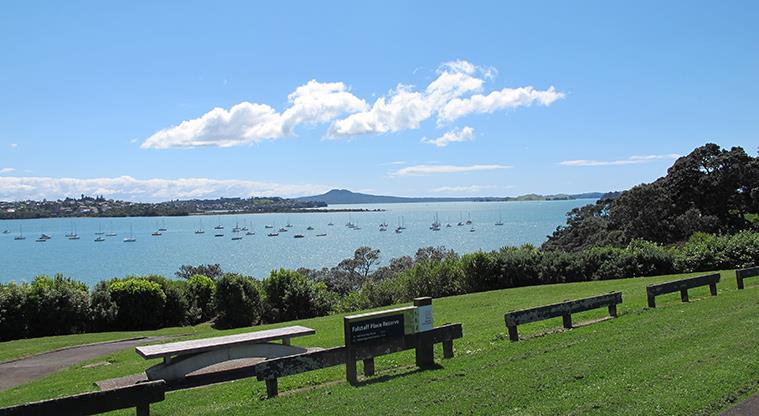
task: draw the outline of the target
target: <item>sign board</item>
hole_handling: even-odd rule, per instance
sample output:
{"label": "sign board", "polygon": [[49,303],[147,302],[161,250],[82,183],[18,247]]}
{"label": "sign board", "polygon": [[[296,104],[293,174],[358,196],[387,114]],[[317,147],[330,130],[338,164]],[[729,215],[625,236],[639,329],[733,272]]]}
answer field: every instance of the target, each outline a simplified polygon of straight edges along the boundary
{"label": "sign board", "polygon": [[433,329],[432,304],[427,304],[429,305],[418,306],[416,316],[417,314],[417,332],[421,332],[431,330]]}
{"label": "sign board", "polygon": [[416,307],[406,307],[383,311],[344,317],[344,323],[345,345],[349,346],[379,344],[402,337],[406,334],[410,334],[416,332],[417,325],[416,312]]}

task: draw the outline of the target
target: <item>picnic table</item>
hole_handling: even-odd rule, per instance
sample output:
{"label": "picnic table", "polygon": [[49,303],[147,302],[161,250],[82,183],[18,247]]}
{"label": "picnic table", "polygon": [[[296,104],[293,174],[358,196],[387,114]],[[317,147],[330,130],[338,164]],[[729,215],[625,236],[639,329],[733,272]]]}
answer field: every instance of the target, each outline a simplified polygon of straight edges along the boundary
{"label": "picnic table", "polygon": [[145,359],[163,358],[163,362],[147,369],[146,373],[148,380],[180,380],[195,371],[230,360],[257,358],[262,360],[304,353],[308,349],[291,345],[291,338],[316,334],[314,329],[301,326],[291,326],[281,328],[216,337],[154,345],[136,347],[136,352]]}

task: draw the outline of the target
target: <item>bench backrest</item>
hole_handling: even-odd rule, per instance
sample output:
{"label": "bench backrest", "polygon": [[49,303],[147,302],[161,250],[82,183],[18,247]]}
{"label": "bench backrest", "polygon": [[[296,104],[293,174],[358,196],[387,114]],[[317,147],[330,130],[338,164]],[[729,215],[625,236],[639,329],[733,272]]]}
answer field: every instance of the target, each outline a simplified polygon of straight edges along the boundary
{"label": "bench backrest", "polygon": [[224,336],[162,344],[136,347],[135,349],[139,355],[146,359],[158,358],[176,355],[181,355],[192,354],[219,349],[234,345],[250,343],[260,343],[275,340],[315,334],[315,330],[301,326],[291,326],[289,327]]}
{"label": "bench backrest", "polygon": [[649,295],[656,295],[675,292],[687,289],[719,283],[720,279],[720,273],[716,273],[714,274],[706,275],[672,281],[659,284],[649,285],[647,287],[647,291]]}
{"label": "bench backrest", "polygon": [[759,267],[750,267],[752,268],[741,269],[736,271],[736,274],[741,278],[745,278],[750,277],[759,276]]}
{"label": "bench backrest", "polygon": [[137,407],[146,407],[151,403],[161,402],[165,399],[166,386],[164,380],[158,380],[119,388],[64,397],[43,401],[28,403],[16,406],[0,409],[0,416],[63,415],[92,415],[122,409]]}
{"label": "bench backrest", "polygon": [[[258,380],[267,380],[301,373],[318,369],[339,365],[345,363],[347,354],[346,347],[338,347],[291,356],[272,359],[259,363],[256,367],[256,375]],[[463,333],[461,324],[448,324],[427,331],[406,335],[402,338],[385,344],[356,347],[352,347],[355,359],[361,360],[415,348],[420,343],[427,343],[434,344],[461,338]]]}
{"label": "bench backrest", "polygon": [[554,304],[514,311],[505,314],[506,326],[512,326],[544,320],[593,309],[605,306],[614,305],[622,303],[622,296],[621,292],[612,292],[607,294],[575,300],[572,300]]}

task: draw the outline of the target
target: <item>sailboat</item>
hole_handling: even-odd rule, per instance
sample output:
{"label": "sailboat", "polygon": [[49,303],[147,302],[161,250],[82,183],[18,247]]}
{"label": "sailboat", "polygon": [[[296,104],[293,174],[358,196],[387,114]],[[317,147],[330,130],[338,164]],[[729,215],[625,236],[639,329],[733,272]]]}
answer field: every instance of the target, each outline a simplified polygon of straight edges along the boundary
{"label": "sailboat", "polygon": [[11,232],[7,229],[4,229],[2,233],[4,234],[8,234]]}
{"label": "sailboat", "polygon": [[129,236],[124,238],[123,241],[124,242],[126,243],[131,242],[136,242],[136,239],[133,234],[133,228],[130,224],[130,234]]}
{"label": "sailboat", "polygon": [[19,228],[19,235],[15,236],[14,239],[15,240],[25,240],[26,238],[27,237],[23,236],[22,229],[21,225]]}
{"label": "sailboat", "polygon": [[72,223],[72,230],[65,236],[70,240],[79,240],[80,238],[76,232],[75,226],[73,225],[73,221]]}
{"label": "sailboat", "polygon": [[118,234],[114,231],[113,230],[113,224],[111,221],[110,226],[110,231],[106,232],[105,236],[110,237],[116,236]]}
{"label": "sailboat", "polygon": [[200,220],[199,223],[199,228],[195,230],[194,234],[204,234],[205,232],[203,228],[202,220]]}
{"label": "sailboat", "polygon": [[501,214],[499,211],[499,220],[494,224],[497,226],[502,226],[505,224],[502,221]]}
{"label": "sailboat", "polygon": [[97,242],[101,242],[105,241],[105,238],[102,236],[97,236],[95,240],[93,241]]}
{"label": "sailboat", "polygon": [[238,227],[238,231],[233,231],[233,237],[231,238],[233,241],[237,241],[242,239],[243,237],[239,234],[240,232]]}
{"label": "sailboat", "polygon": [[166,225],[165,224],[165,220],[162,220],[162,226],[159,228],[158,229],[159,232],[163,232],[167,231]]}
{"label": "sailboat", "polygon": [[214,227],[214,229],[219,230],[223,230],[224,228],[224,227],[221,223],[220,216],[219,219],[219,223],[218,225]]}
{"label": "sailboat", "polygon": [[468,213],[468,218],[466,222],[467,225],[471,225],[472,223],[471,219],[471,215],[472,214]]}
{"label": "sailboat", "polygon": [[435,218],[433,222],[430,227],[431,230],[436,231],[440,231],[440,229],[441,225],[439,221],[438,215],[436,212],[435,217]]}
{"label": "sailboat", "polygon": [[463,220],[462,219],[462,215],[460,211],[460,218],[458,224],[457,222],[457,226],[463,226],[464,224]]}
{"label": "sailboat", "polygon": [[289,218],[288,216],[288,221],[285,227],[290,228],[294,227],[293,226],[290,222]]}
{"label": "sailboat", "polygon": [[242,230],[241,229],[239,225],[239,220],[236,220],[236,222],[235,226],[232,231],[234,232],[232,233],[238,233]]}
{"label": "sailboat", "polygon": [[102,231],[102,225],[100,224],[98,224],[98,232],[95,233],[95,235],[103,235],[104,233]]}

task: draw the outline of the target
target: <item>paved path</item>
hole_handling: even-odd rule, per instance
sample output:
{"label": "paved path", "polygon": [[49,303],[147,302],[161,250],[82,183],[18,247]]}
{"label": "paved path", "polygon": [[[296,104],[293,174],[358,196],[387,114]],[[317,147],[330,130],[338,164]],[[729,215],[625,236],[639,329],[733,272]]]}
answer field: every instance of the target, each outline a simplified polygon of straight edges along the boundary
{"label": "paved path", "polygon": [[759,415],[759,394],[754,395],[741,403],[737,406],[733,408],[722,414],[722,416],[754,416]]}
{"label": "paved path", "polygon": [[16,386],[21,385],[63,369],[94,358],[124,349],[157,341],[168,337],[145,337],[133,339],[92,344],[62,349],[0,364],[0,392]]}

